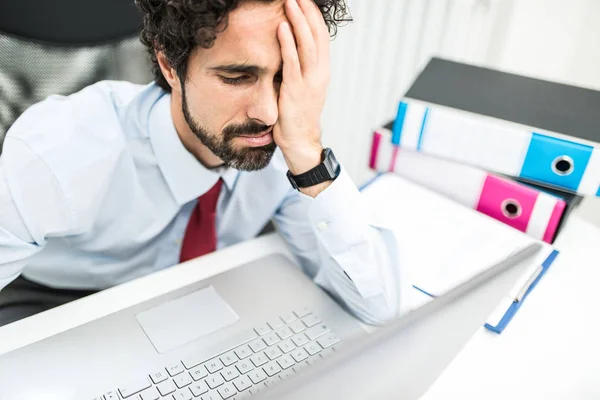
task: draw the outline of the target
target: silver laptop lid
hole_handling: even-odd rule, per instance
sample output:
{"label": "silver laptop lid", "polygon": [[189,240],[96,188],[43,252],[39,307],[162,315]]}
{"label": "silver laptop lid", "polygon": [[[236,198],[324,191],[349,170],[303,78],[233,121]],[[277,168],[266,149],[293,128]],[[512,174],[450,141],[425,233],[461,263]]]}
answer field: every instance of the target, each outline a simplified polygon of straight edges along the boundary
{"label": "silver laptop lid", "polygon": [[[396,398],[408,399],[420,397],[437,376],[420,385],[414,383],[422,378],[416,371],[427,369],[431,361],[423,358],[423,347],[435,344],[435,336],[440,334],[440,329],[447,329],[449,321],[465,317],[464,302],[473,302],[476,298],[471,296],[490,288],[486,284],[508,271],[521,272],[527,263],[543,246],[539,243],[532,243],[517,251],[507,258],[493,265],[445,294],[409,313],[365,338],[352,343],[347,343],[340,351],[316,364],[301,370],[295,375],[266,391],[261,398],[266,400],[319,399],[341,398],[345,399]],[[447,357],[449,362],[460,349],[441,349],[449,354],[438,354]],[[481,326],[487,315],[475,322]],[[492,306],[499,299],[491,299]],[[459,332],[443,332],[450,335]]]}

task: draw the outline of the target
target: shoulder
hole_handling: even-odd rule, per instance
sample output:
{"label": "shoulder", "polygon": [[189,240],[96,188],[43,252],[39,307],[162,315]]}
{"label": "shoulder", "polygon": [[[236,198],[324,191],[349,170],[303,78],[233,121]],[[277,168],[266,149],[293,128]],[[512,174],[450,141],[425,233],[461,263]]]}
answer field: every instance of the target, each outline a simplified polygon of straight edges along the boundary
{"label": "shoulder", "polygon": [[60,148],[65,149],[83,145],[87,147],[98,146],[97,139],[110,140],[116,139],[120,132],[117,108],[124,103],[131,100],[143,87],[126,82],[101,81],[68,96],[53,95],[38,103],[31,106],[18,118],[8,131],[6,136],[7,140],[14,138],[26,143],[41,156],[51,149]]}
{"label": "shoulder", "polygon": [[[69,96],[52,96],[26,110],[8,131],[4,144],[2,157],[10,167],[14,179],[27,179],[33,181],[52,180],[62,194],[69,202],[69,207],[76,218],[94,203],[94,198],[102,198],[113,178],[123,172],[133,164],[126,161],[130,157],[128,141],[122,109],[131,107],[144,89],[144,86],[123,82],[104,81],[87,87],[80,91]],[[28,164],[33,158],[43,173],[32,176],[28,172]],[[39,185],[39,197],[47,195],[43,190],[45,186]]]}

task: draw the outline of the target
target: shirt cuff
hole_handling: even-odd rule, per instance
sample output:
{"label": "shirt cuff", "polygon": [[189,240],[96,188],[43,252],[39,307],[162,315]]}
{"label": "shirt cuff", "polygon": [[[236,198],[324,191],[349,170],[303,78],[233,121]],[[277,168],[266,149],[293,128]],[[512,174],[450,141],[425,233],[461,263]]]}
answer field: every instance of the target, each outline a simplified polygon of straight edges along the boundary
{"label": "shirt cuff", "polygon": [[370,213],[356,186],[352,181],[343,167],[339,175],[330,186],[313,198],[302,194],[306,198],[310,199],[309,218],[312,227],[321,244],[331,257],[337,262],[352,281],[363,298],[371,297],[382,293],[382,286],[377,274],[370,264],[372,257],[369,239],[372,238],[372,229],[374,225],[371,220]]}

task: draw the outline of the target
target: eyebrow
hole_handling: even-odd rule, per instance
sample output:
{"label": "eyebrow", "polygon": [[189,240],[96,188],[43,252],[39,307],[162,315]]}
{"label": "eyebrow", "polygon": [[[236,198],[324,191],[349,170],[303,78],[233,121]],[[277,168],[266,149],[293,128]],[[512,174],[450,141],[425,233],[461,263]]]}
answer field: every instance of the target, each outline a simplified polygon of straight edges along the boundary
{"label": "eyebrow", "polygon": [[[213,67],[208,68],[214,71],[218,71],[232,74],[239,73],[258,75],[266,74],[269,69],[255,65],[243,64],[227,64],[225,65],[220,65]],[[279,67],[278,72],[282,72],[283,64]]]}

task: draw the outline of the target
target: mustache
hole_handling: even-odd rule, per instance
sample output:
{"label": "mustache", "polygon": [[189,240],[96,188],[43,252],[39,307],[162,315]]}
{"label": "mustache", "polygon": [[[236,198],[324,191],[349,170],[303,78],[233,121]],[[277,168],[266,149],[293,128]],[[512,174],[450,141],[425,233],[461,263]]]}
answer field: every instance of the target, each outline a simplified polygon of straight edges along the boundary
{"label": "mustache", "polygon": [[226,139],[230,139],[239,136],[249,136],[261,134],[265,134],[263,133],[272,127],[266,125],[251,121],[249,121],[243,124],[238,124],[226,126],[223,130],[223,135]]}

